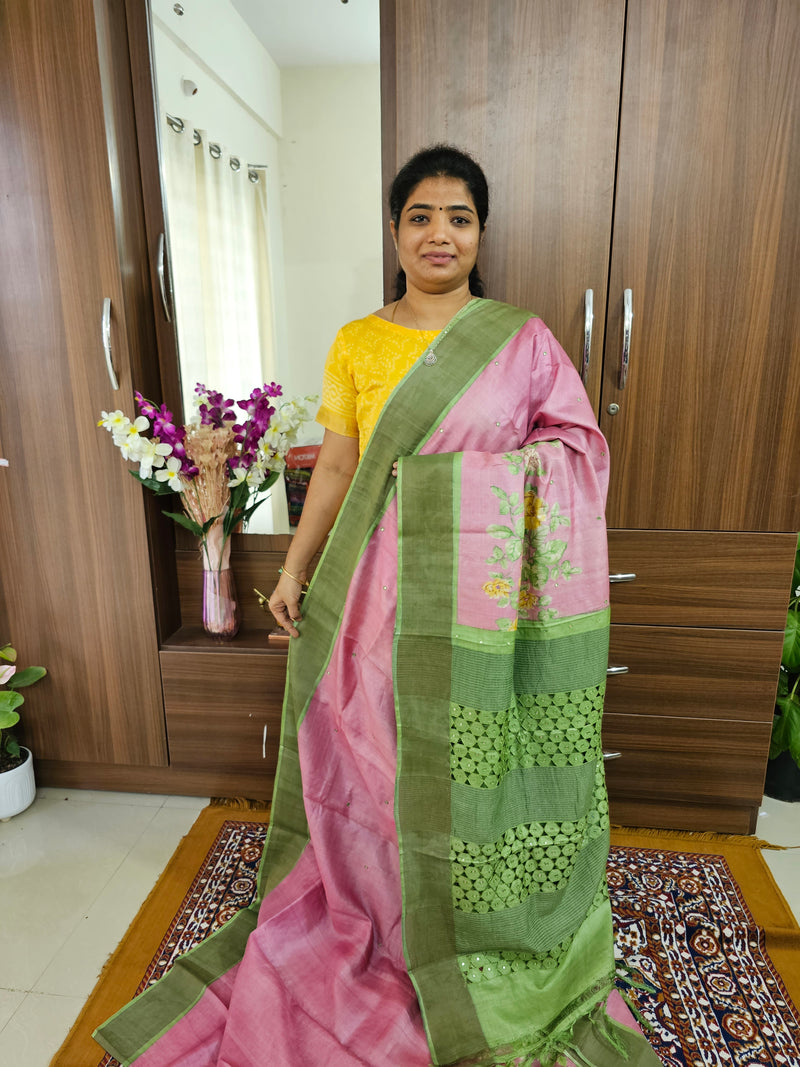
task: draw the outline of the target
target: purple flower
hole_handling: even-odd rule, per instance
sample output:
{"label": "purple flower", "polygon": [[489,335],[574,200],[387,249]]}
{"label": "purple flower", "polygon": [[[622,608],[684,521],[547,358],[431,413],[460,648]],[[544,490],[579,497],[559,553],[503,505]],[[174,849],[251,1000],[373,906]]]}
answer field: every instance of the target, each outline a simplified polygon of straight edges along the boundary
{"label": "purple flower", "polygon": [[156,418],[158,411],[154,404],[143,396],[139,391],[134,391],[135,399],[142,415],[143,415],[152,421]]}
{"label": "purple flower", "polygon": [[199,408],[201,425],[210,425],[216,428],[222,428],[226,423],[234,421],[236,417],[233,411],[234,401],[230,399],[225,399],[221,393],[216,391],[210,391],[201,383],[196,383],[195,392],[199,399]]}

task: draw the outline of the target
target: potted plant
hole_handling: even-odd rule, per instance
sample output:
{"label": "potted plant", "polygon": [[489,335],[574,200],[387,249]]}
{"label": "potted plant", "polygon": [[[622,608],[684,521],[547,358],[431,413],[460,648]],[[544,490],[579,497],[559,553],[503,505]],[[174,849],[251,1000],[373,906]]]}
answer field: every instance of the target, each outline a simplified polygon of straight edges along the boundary
{"label": "potted plant", "polygon": [[795,561],[791,598],[788,609],[779,679],[765,787],[765,793],[774,798],[787,801],[800,801],[800,543]]}
{"label": "potted plant", "polygon": [[29,667],[19,671],[15,665],[17,653],[11,645],[7,644],[0,649],[0,820],[4,821],[27,808],[33,801],[35,794],[32,754],[30,750],[20,745],[11,731],[18,724],[20,717],[17,709],[24,703],[24,697],[17,691],[32,684],[42,678],[47,672],[43,667]]}

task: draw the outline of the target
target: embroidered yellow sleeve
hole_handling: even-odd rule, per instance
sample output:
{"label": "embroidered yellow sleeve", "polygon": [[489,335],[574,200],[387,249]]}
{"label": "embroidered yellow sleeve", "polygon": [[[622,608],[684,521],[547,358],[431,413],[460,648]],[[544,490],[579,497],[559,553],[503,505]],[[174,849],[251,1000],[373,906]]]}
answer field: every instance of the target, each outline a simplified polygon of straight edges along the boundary
{"label": "embroidered yellow sleeve", "polygon": [[359,437],[359,430],[357,418],[357,392],[351,371],[347,364],[347,350],[342,331],[340,330],[329,352],[324,369],[322,392],[322,401],[315,420],[325,427],[344,436]]}

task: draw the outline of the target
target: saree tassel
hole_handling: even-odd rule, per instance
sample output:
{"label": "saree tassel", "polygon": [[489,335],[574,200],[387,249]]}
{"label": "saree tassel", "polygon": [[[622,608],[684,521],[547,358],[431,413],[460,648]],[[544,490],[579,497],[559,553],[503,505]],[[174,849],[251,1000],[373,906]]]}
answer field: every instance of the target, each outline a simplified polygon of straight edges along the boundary
{"label": "saree tassel", "polygon": [[615,984],[618,991],[623,995],[623,989],[636,989],[657,995],[659,991],[655,986],[642,976],[640,970],[634,970],[632,966],[625,961],[617,959],[616,964]]}
{"label": "saree tassel", "polygon": [[[652,1022],[644,1016],[626,989],[618,988],[618,992],[639,1025],[646,1031],[655,1032],[655,1028]],[[634,986],[634,988],[647,988],[642,986]]]}

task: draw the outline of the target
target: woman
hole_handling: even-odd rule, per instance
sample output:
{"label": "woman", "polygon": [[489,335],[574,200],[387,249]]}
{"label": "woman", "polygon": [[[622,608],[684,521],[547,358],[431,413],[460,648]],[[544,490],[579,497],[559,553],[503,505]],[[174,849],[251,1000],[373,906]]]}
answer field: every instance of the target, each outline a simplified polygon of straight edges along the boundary
{"label": "woman", "polygon": [[[592,1066],[659,1063],[612,988],[614,971],[610,907],[605,882],[608,821],[599,732],[608,638],[608,587],[603,511],[608,468],[606,450],[579,379],[547,327],[527,312],[483,299],[475,265],[488,211],[488,192],[481,168],[461,151],[437,145],[416,155],[399,173],[390,191],[391,227],[401,269],[396,301],[340,331],[329,357],[319,419],[327,429],[302,516],[269,607],[292,637],[277,781],[257,903],[177,964],[168,976],[99,1030],[99,1040],[118,1057],[146,1065],[187,1064],[421,1067],[430,1063],[552,1063],[561,1052]],[[310,561],[332,527],[323,558],[301,607]]]}

